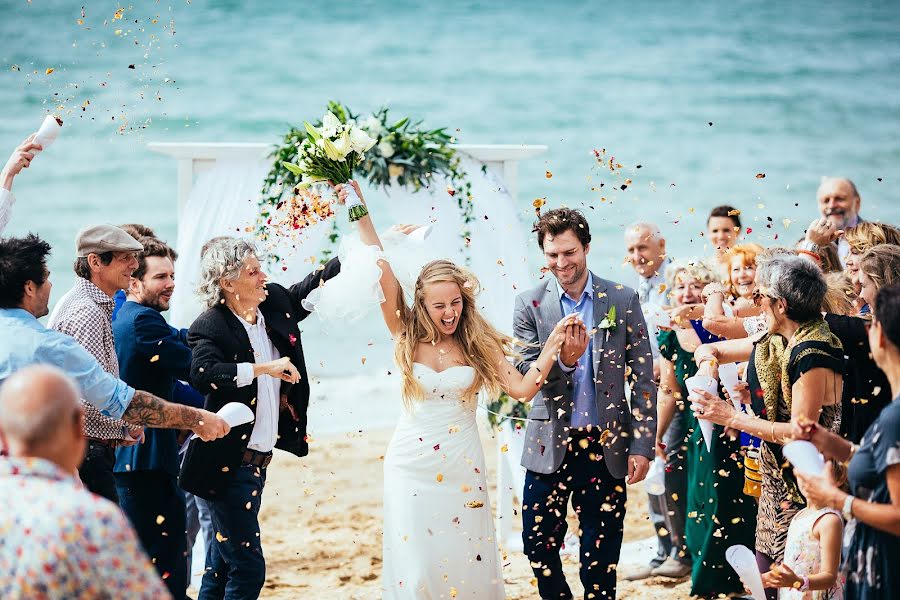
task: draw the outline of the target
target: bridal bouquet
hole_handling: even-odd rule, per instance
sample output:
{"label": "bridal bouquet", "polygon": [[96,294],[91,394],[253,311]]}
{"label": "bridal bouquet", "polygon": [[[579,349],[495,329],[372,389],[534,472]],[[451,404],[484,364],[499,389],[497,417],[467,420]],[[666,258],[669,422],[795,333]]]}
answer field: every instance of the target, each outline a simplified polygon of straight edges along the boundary
{"label": "bridal bouquet", "polygon": [[[320,127],[316,127],[308,122],[304,122],[306,137],[299,144],[296,164],[282,161],[282,167],[301,178],[299,188],[306,188],[315,183],[330,181],[335,184],[346,184],[352,179],[353,173],[362,161],[365,153],[375,145],[377,140],[372,138],[352,120],[342,121],[329,110],[324,116]],[[351,186],[347,201],[350,220],[355,222],[369,213]]]}
{"label": "bridal bouquet", "polygon": [[527,418],[529,410],[529,406],[525,403],[512,398],[503,391],[499,397],[486,405],[488,421],[492,428],[499,428],[502,424],[508,420],[512,420],[516,429],[520,429],[523,423]]}

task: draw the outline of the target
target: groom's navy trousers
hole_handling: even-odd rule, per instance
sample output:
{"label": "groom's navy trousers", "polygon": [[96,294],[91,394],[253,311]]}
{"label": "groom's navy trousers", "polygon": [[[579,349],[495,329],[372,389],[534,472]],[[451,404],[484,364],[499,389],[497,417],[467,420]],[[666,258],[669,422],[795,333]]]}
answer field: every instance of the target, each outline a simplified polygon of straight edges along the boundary
{"label": "groom's navy trousers", "polygon": [[624,479],[613,478],[609,473],[603,455],[600,432],[595,429],[592,434],[573,432],[564,460],[556,472],[547,475],[527,470],[523,498],[523,539],[525,550],[537,579],[541,598],[547,600],[567,599],[574,597],[564,577],[559,552],[567,530],[566,515],[569,498],[578,517],[581,531],[580,540],[580,577],[585,590],[585,598],[599,600],[615,598],[616,569],[622,544],[626,494]]}

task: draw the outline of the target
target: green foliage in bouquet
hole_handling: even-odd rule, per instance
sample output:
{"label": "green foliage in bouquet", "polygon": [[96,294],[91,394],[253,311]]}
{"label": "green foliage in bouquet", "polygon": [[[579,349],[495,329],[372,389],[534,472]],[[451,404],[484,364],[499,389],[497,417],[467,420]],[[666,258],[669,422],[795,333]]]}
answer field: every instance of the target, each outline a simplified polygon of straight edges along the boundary
{"label": "green foliage in bouquet", "polygon": [[[383,107],[364,120],[341,103],[330,101],[326,109],[342,123],[352,122],[376,141],[375,145],[354,168],[354,175],[366,178],[373,184],[386,188],[396,185],[417,191],[430,186],[435,175],[445,176],[451,182],[446,191],[457,200],[463,225],[460,234],[465,245],[469,243],[471,235],[471,224],[474,220],[471,186],[456,150],[451,146],[456,140],[444,128],[425,129],[422,120],[414,121],[407,117],[392,122],[388,108]],[[285,191],[291,191],[301,183],[301,175],[285,166],[297,162],[300,147],[310,135],[305,127],[292,127],[269,156],[273,164],[263,183],[259,235],[264,235],[265,222],[271,210],[281,202]],[[336,224],[329,235],[333,247],[337,239]],[[323,262],[327,261],[334,251],[331,247],[323,252]],[[310,123],[316,129],[322,129],[322,121]]]}
{"label": "green foliage in bouquet", "polygon": [[[499,428],[505,421],[512,419],[526,419],[528,415],[529,409],[528,405],[512,398],[504,392],[496,399],[487,404],[487,418],[492,428]],[[524,421],[512,421],[516,424],[524,424]]]}

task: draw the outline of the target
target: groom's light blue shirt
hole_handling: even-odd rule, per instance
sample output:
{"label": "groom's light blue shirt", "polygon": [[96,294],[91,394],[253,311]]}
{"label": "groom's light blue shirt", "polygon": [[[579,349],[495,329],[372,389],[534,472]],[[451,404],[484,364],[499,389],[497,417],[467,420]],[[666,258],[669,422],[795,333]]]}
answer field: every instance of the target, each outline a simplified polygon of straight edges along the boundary
{"label": "groom's light blue shirt", "polygon": [[[573,376],[573,391],[574,407],[570,426],[574,428],[581,428],[590,425],[599,425],[596,403],[596,392],[593,365],[593,336],[591,336],[586,350],[578,360],[574,368],[575,372]],[[593,307],[593,286],[592,275],[588,271],[588,278],[583,292],[577,300],[570,297],[557,281],[560,299],[560,305],[563,316],[578,313],[588,331],[594,328]],[[560,367],[567,372],[573,371],[560,362]]]}

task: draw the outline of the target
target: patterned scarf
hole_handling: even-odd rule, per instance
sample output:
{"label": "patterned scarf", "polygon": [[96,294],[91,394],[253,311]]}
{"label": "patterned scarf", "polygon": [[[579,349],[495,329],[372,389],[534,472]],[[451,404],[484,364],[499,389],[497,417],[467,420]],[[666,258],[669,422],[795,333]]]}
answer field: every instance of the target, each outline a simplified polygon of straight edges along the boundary
{"label": "patterned scarf", "polygon": [[[768,333],[757,343],[754,358],[754,366],[762,389],[767,418],[772,422],[777,422],[780,399],[783,398],[783,406],[789,417],[792,404],[792,388],[789,375],[790,359],[792,349],[801,343],[809,341],[823,342],[838,350],[843,349],[840,340],[831,332],[823,317],[802,323],[789,342],[779,334]],[[823,350],[816,348],[808,348],[798,355],[797,360],[809,354],[817,353],[827,355]]]}

